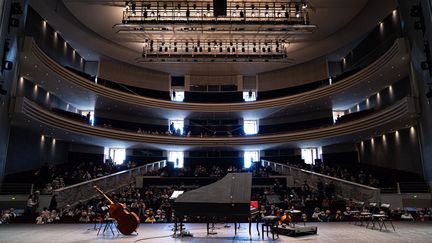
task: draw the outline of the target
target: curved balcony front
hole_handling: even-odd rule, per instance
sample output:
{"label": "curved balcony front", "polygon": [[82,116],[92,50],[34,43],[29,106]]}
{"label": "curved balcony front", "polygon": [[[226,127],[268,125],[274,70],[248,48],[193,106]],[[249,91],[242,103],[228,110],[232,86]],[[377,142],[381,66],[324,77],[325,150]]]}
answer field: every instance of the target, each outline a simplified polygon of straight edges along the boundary
{"label": "curved balcony front", "polygon": [[263,147],[274,146],[284,144],[307,144],[311,142],[322,145],[345,141],[351,141],[355,139],[367,138],[412,124],[413,120],[417,117],[414,106],[414,102],[412,98],[406,97],[398,101],[389,107],[354,120],[332,126],[302,131],[263,135],[234,137],[182,137],[165,135],[145,134],[140,134],[100,127],[95,127],[57,114],[40,106],[33,102],[20,96],[16,101],[14,121],[16,125],[29,126],[33,126],[37,129],[41,129],[40,134],[55,133],[59,133],[53,135],[67,139],[67,134],[76,134],[83,138],[87,137],[120,141],[130,146],[137,145],[156,145],[180,147],[223,147],[227,146],[238,147]]}
{"label": "curved balcony front", "polygon": [[[136,106],[196,112],[230,112],[245,111],[274,108],[286,106],[300,105],[309,102],[317,102],[321,99],[329,99],[335,108],[341,100],[352,100],[351,89],[361,97],[365,97],[367,93],[372,93],[368,84],[376,80],[381,76],[383,72],[390,73],[389,66],[394,67],[401,64],[401,58],[406,61],[407,52],[403,39],[397,39],[389,50],[374,62],[361,70],[342,80],[337,83],[294,95],[266,100],[251,102],[225,103],[221,104],[215,103],[200,103],[176,102],[140,96],[120,91],[102,86],[88,80],[62,66],[48,56],[32,41],[27,41],[25,50],[30,49],[37,62],[41,63],[51,71],[71,84],[85,91],[93,92],[98,96]],[[379,83],[375,85],[379,85],[384,86],[389,84]]]}

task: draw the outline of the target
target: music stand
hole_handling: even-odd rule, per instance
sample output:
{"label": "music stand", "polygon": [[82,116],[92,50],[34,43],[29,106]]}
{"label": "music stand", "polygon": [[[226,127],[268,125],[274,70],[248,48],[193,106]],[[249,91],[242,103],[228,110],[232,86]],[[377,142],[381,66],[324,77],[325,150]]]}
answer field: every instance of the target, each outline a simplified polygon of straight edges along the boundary
{"label": "music stand", "polygon": [[169,199],[171,200],[175,199],[179,196],[185,192],[181,190],[175,190],[172,194]]}

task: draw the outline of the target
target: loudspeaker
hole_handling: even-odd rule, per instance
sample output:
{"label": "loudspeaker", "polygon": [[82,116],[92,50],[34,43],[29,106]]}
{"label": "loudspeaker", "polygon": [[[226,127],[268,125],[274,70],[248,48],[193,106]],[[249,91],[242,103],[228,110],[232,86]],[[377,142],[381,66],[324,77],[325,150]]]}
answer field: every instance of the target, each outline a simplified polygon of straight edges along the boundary
{"label": "loudspeaker", "polygon": [[420,17],[422,14],[422,10],[421,5],[413,5],[410,10],[410,16],[413,17]]}
{"label": "loudspeaker", "polygon": [[217,17],[222,16],[226,16],[227,14],[227,0],[213,0],[214,16]]}
{"label": "loudspeaker", "polygon": [[12,3],[11,7],[11,11],[12,15],[19,15],[23,13],[23,11],[21,7],[21,4],[19,2],[15,2],[13,3]]}

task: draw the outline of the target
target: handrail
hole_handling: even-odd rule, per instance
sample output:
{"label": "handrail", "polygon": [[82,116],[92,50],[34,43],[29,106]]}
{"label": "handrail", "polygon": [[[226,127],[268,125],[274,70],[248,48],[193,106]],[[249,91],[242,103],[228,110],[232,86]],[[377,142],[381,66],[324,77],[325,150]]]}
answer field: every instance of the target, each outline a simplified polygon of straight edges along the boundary
{"label": "handrail", "polygon": [[331,182],[335,184],[336,194],[340,197],[347,199],[351,198],[357,201],[379,202],[380,198],[380,189],[356,183],[338,178],[325,175],[318,173],[305,170],[294,167],[273,162],[265,160],[261,160],[261,162],[264,167],[269,166],[273,168],[277,173],[292,175],[294,178],[294,180],[299,182],[306,179],[314,183],[310,186],[316,188],[317,181],[327,182]]}
{"label": "handrail", "polygon": [[59,208],[63,207],[68,204],[71,205],[78,203],[80,201],[85,201],[95,197],[99,195],[94,193],[93,185],[96,185],[101,188],[103,188],[105,192],[109,192],[118,189],[127,185],[131,183],[131,182],[137,175],[141,175],[151,171],[160,169],[166,166],[167,162],[166,160],[159,161],[148,164],[127,170],[119,172],[109,175],[97,178],[65,187],[59,189],[53,190],[53,195],[57,195],[57,202]]}
{"label": "handrail", "polygon": [[266,100],[251,102],[223,103],[224,104],[212,103],[200,103],[174,102],[152,98],[139,96],[112,89],[90,82],[86,79],[66,69],[46,55],[34,42],[30,43],[31,47],[27,47],[34,57],[53,72],[67,80],[69,82],[79,87],[96,93],[105,97],[140,106],[192,111],[220,112],[250,110],[293,105],[315,100],[321,97],[337,94],[348,88],[359,84],[372,77],[379,74],[382,67],[395,58],[406,53],[405,42],[401,39],[397,39],[389,50],[368,66],[354,74],[332,85],[324,86],[324,87],[294,95]]}

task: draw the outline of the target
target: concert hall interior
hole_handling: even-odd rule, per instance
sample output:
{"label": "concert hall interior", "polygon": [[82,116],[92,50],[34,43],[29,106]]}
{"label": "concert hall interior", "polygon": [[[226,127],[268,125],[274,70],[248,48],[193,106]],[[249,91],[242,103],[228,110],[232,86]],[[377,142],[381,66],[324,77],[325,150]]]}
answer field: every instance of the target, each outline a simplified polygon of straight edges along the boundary
{"label": "concert hall interior", "polygon": [[0,6],[0,242],[57,242],[61,240],[65,242],[145,242],[168,241],[178,242],[297,241],[328,242],[428,242],[432,237],[432,54],[432,0],[129,0],[3,0]]}

